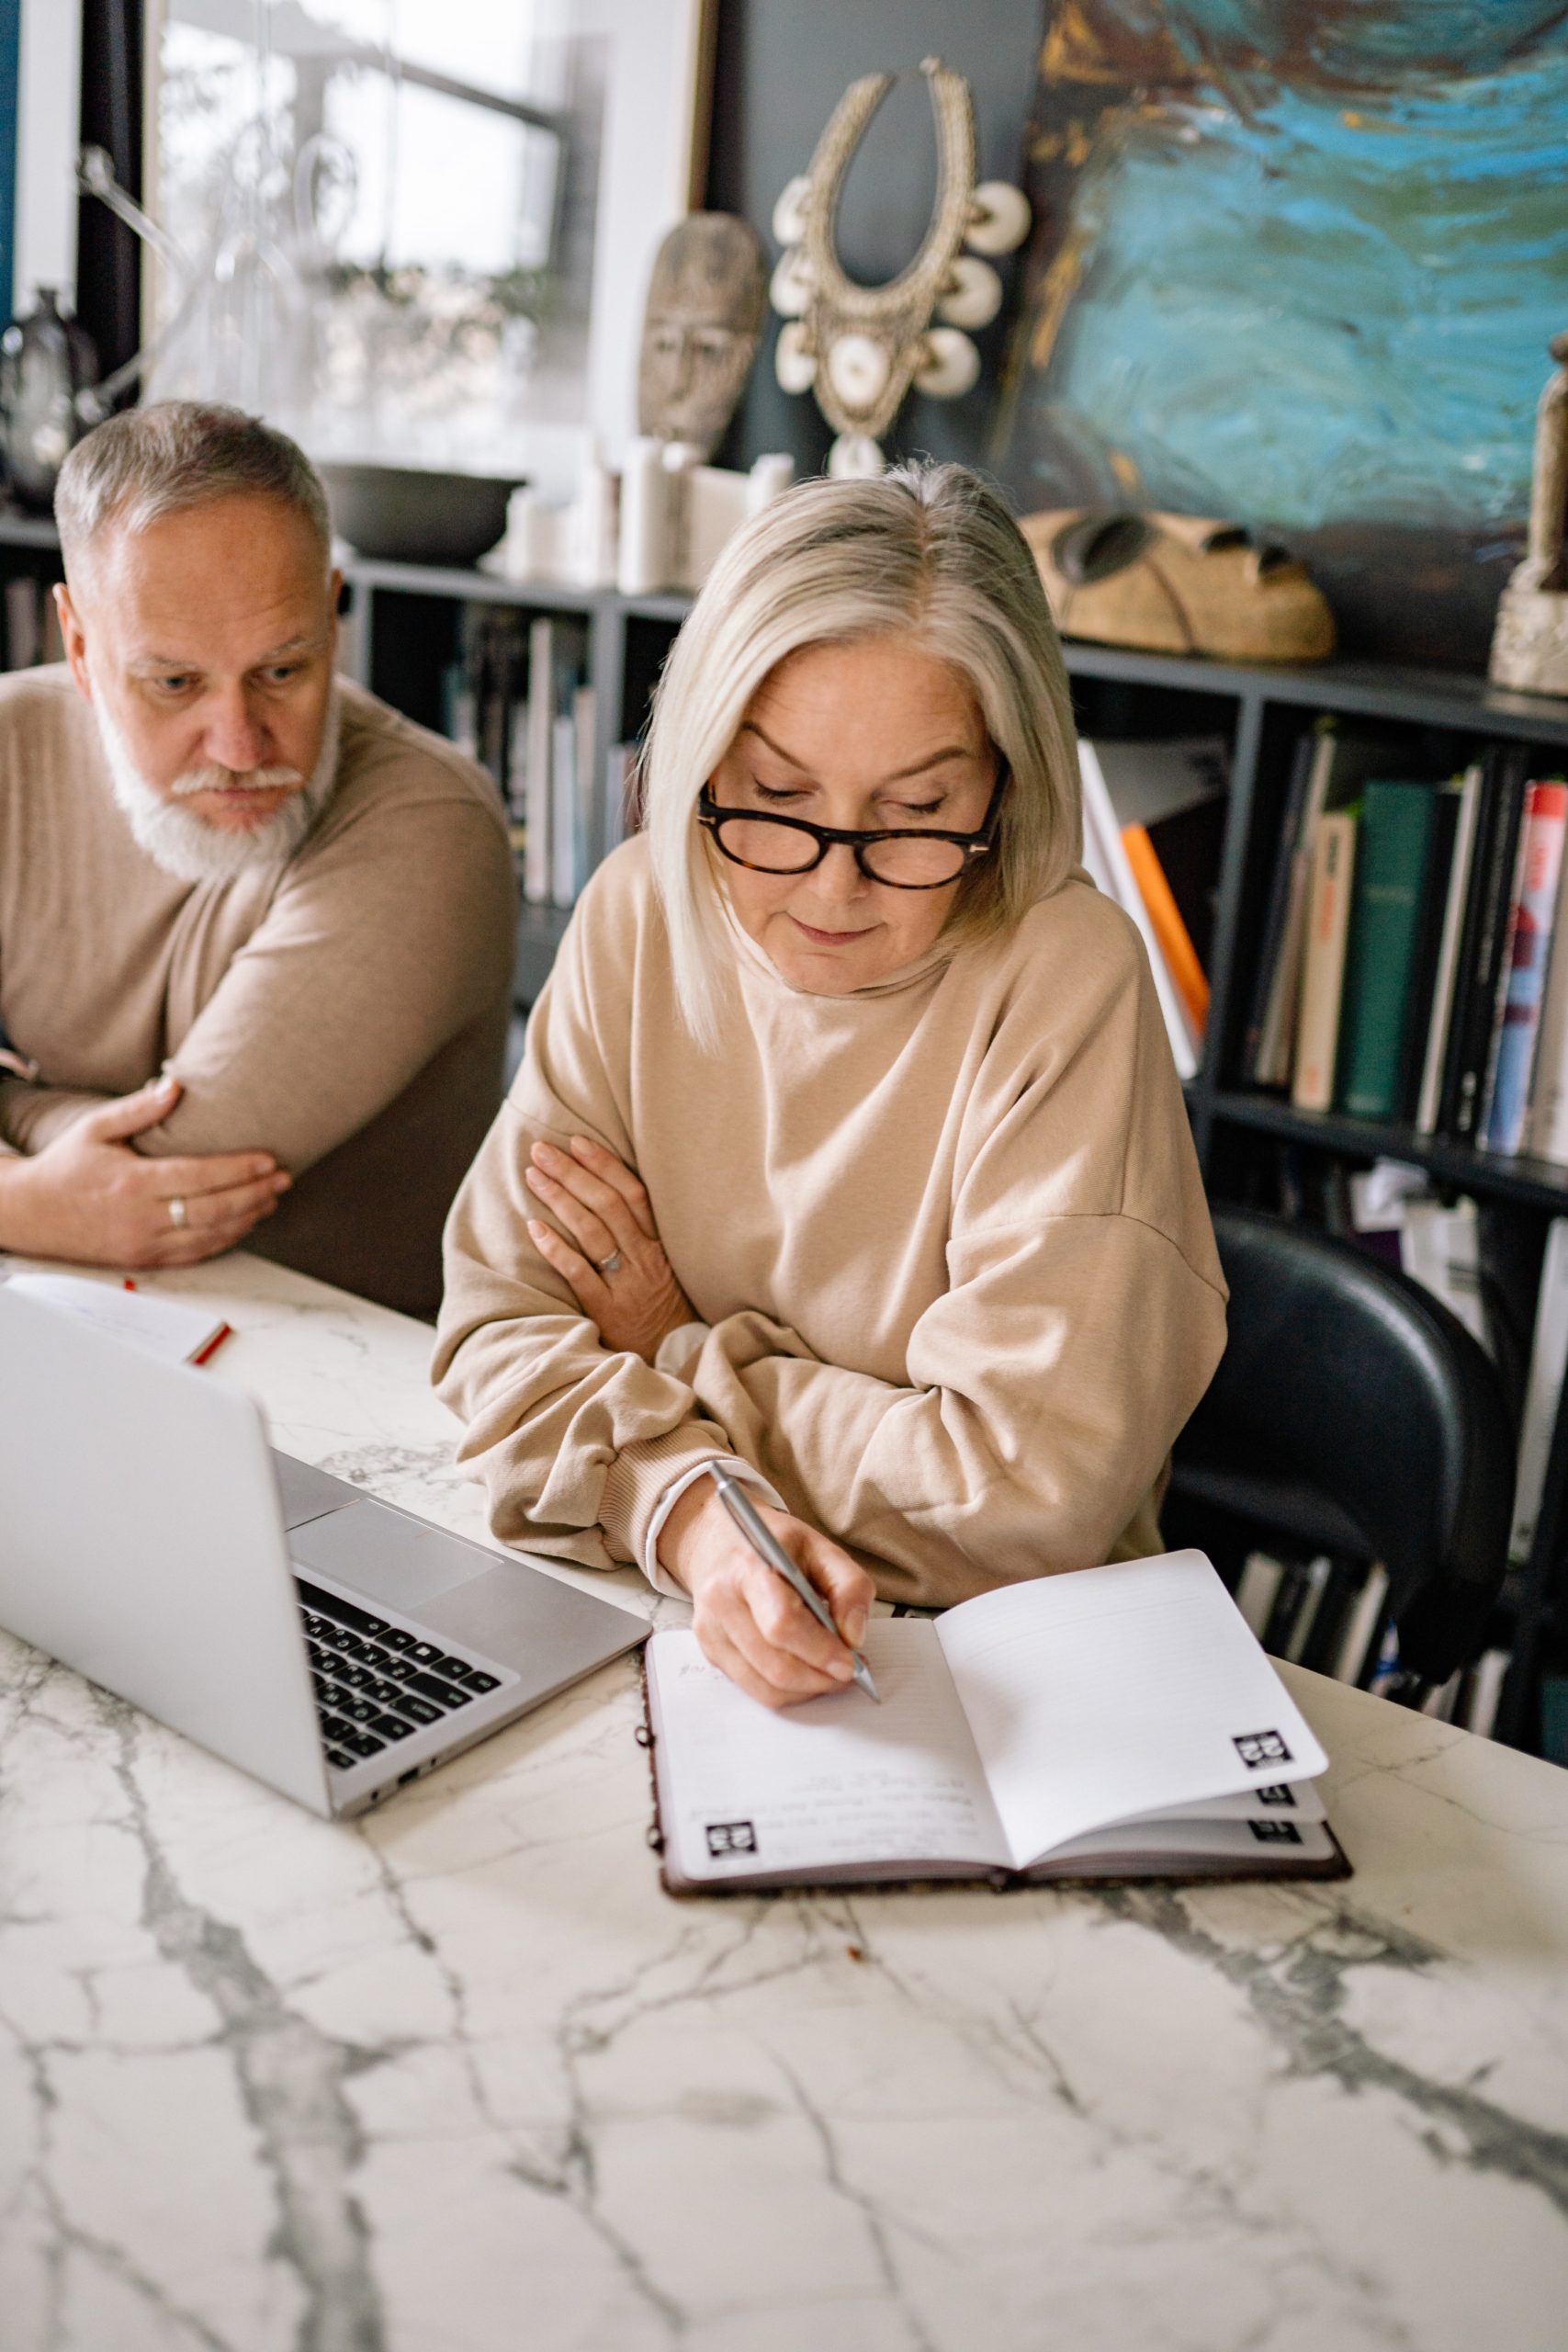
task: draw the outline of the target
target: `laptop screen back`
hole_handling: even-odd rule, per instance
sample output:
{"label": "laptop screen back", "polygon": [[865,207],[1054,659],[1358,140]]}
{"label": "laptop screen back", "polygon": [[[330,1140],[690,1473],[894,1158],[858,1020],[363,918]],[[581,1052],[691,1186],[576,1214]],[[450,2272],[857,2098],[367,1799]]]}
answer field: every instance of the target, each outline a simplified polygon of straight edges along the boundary
{"label": "laptop screen back", "polygon": [[166,1365],[65,1313],[20,1296],[0,1283],[0,1624],[316,1812],[330,1813],[327,1780],[271,1461],[259,1408],[241,1392],[184,1365]]}

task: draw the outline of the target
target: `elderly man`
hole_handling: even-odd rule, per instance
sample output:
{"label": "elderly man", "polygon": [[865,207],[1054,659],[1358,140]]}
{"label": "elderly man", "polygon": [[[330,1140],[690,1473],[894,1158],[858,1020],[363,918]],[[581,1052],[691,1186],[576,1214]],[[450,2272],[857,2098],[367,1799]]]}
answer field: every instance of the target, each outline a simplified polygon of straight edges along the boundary
{"label": "elderly man", "polygon": [[68,663],[0,680],[0,1249],[119,1268],[188,1263],[239,1243],[408,1312],[430,1314],[439,1300],[439,1237],[447,1205],[498,1102],[513,950],[513,879],[500,806],[484,775],[444,742],[334,675],[337,591],[323,492],[308,459],[285,435],[232,410],[174,401],[111,419],[75,447],[62,470],[56,504],[67,581],[57,595]]}

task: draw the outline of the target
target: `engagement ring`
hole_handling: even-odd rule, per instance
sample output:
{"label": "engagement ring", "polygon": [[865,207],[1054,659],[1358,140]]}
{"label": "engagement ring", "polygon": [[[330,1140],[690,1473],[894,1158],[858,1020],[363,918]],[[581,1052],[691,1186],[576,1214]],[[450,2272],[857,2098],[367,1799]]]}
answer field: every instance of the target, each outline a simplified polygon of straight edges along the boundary
{"label": "engagement ring", "polygon": [[617,1270],[621,1263],[621,1255],[617,1250],[603,1261],[597,1261],[597,1269],[603,1276],[608,1277]]}
{"label": "engagement ring", "polygon": [[167,1206],[170,1224],[177,1229],[186,1227],[187,1220],[186,1204],[183,1198],[175,1196],[168,1200]]}

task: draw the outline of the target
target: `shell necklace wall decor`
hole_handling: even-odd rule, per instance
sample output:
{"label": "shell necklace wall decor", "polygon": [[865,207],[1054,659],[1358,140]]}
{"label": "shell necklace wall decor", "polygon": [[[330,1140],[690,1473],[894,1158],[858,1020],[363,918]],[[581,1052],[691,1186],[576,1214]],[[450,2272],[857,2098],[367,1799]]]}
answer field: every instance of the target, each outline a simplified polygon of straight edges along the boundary
{"label": "shell necklace wall decor", "polygon": [[1002,282],[986,256],[1012,252],[1027,234],[1031,209],[1021,191],[1003,181],[975,186],[976,131],[967,80],[933,58],[923,62],[936,125],[939,162],[937,200],[918,252],[899,274],[881,286],[863,287],[850,278],[837,257],[835,221],[842,185],[861,138],[896,77],[886,74],[865,75],[849,86],[822,133],[807,173],[787,184],[773,212],[773,233],[785,249],[772,277],[771,301],[785,321],[775,349],[775,370],[782,388],[792,394],[810,390],[837,436],[829,454],[829,472],[840,478],[878,474],[886,464],[880,445],[911,384],[934,397],[959,398],[979,376],[979,354],[965,331],[987,325],[1001,307]]}

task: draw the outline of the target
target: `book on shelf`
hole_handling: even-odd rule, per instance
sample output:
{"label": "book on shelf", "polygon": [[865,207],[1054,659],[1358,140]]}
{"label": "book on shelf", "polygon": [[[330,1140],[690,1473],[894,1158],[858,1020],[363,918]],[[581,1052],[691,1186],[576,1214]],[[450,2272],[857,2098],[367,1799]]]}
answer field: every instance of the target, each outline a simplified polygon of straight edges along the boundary
{"label": "book on shelf", "polygon": [[1354,1560],[1332,1560],[1326,1555],[1289,1562],[1258,1549],[1247,1555],[1235,1589],[1235,1602],[1245,1622],[1266,1650],[1308,1668],[1355,1685],[1369,1668],[1374,1639],[1381,1637],[1389,1589],[1386,1570]]}
{"label": "book on shelf", "polygon": [[1370,778],[1363,788],[1346,959],[1344,991],[1335,1093],[1337,1106],[1349,1115],[1369,1120],[1397,1120],[1405,1114],[1411,1078],[1413,1015],[1416,1008],[1427,882],[1440,797],[1427,783]]}
{"label": "book on shelf", "polygon": [[573,616],[536,616],[528,630],[527,692],[523,798],[525,836],[523,897],[531,903],[570,907],[586,879],[592,853],[593,717],[591,690],[585,680],[587,647],[585,626]]}
{"label": "book on shelf", "polygon": [[932,1620],[874,1618],[863,1645],[884,1703],[852,1688],[779,1713],[759,1706],[706,1661],[689,1629],[656,1632],[645,1657],[656,1807],[665,1886],[675,1893],[948,1879],[1023,1883],[1086,1878],[1339,1877],[1348,1869],[1312,1784],[1328,1760],[1204,1555],[1190,1552],[1036,1578],[980,1595]]}
{"label": "book on shelf", "polygon": [[1502,1690],[1513,1654],[1506,1647],[1492,1647],[1483,1652],[1471,1671],[1458,1718],[1467,1729],[1482,1736],[1491,1736],[1495,1729]]}
{"label": "book on shelf", "polygon": [[1532,1549],[1552,1435],[1568,1359],[1568,1217],[1552,1218],[1548,1230],[1537,1295],[1535,1323],[1521,1416],[1510,1554],[1518,1562],[1528,1559]]}
{"label": "book on shelf", "polygon": [[1247,1555],[1235,1592],[1235,1605],[1257,1639],[1261,1642],[1286,1568],[1283,1561],[1258,1549]]}
{"label": "book on shelf", "polygon": [[550,899],[552,878],[550,846],[551,786],[555,713],[555,622],[546,616],[535,618],[529,627],[526,756],[524,793],[525,840],[523,892],[525,901],[543,905]]}
{"label": "book on shelf", "polygon": [[1178,1074],[1184,1081],[1197,1074],[1199,1034],[1189,1014],[1134,873],[1095,743],[1081,738],[1078,749],[1083,794],[1083,863],[1098,888],[1128,913],[1142,936]]}
{"label": "book on shelf", "polygon": [[[1309,1670],[1337,1676],[1341,1651],[1353,1613],[1359,1602],[1372,1571],[1358,1560],[1331,1559],[1320,1584],[1314,1581],[1309,1617],[1303,1630],[1297,1662]],[[1355,1672],[1338,1679],[1355,1679]]]}
{"label": "book on shelf", "polygon": [[573,894],[572,885],[576,864],[577,785],[576,735],[573,718],[570,710],[558,710],[552,725],[550,763],[549,820],[550,873],[549,901],[558,908],[570,907]]}
{"label": "book on shelf", "polygon": [[1298,744],[1262,939],[1244,1073],[1252,1083],[1282,1088],[1292,1085],[1311,899],[1311,881],[1319,822],[1325,813],[1351,807],[1368,778],[1388,763],[1388,747],[1381,739],[1345,732],[1332,717],[1325,715]]}
{"label": "book on shelf", "polygon": [[1543,1758],[1562,1766],[1568,1766],[1568,1674],[1548,1671],[1541,1676],[1540,1697],[1540,1752]]}
{"label": "book on shelf", "polygon": [[1196,964],[1206,974],[1212,956],[1215,898],[1229,803],[1229,748],[1220,736],[1179,736],[1168,738],[1094,738],[1096,757],[1124,842],[1135,828],[1142,832]]}
{"label": "book on shelf", "polygon": [[1564,856],[1560,871],[1542,995],[1523,1148],[1537,1158],[1568,1164],[1568,858]]}
{"label": "book on shelf", "polygon": [[510,838],[520,863],[524,898],[528,903],[570,906],[584,884],[597,848],[597,789],[600,780],[596,698],[587,681],[587,629],[580,616],[558,614],[527,617],[515,610],[468,605],[463,610],[457,654],[440,673],[442,731],[491,775],[505,808]]}
{"label": "book on shelf", "polygon": [[1415,1125],[1419,1135],[1436,1134],[1442,1097],[1443,1076],[1460,970],[1461,946],[1476,842],[1484,773],[1480,762],[1472,763],[1456,786],[1458,804],[1443,894],[1443,906]]}
{"label": "book on shelf", "polygon": [[1328,1669],[1338,1679],[1364,1688],[1381,1646],[1390,1584],[1385,1567],[1376,1562],[1368,1571],[1347,1608],[1339,1641]]}
{"label": "book on shelf", "polygon": [[1139,823],[1123,826],[1122,839],[1136,885],[1192,1030],[1201,1035],[1207,1021],[1210,1000],[1208,980],[1147,829]]}
{"label": "book on shelf", "polygon": [[1568,825],[1568,785],[1531,781],[1526,787],[1513,892],[1507,923],[1480,1136],[1485,1148],[1514,1155],[1521,1149],[1528,1125],[1529,1091]]}
{"label": "book on shelf", "polygon": [[1517,746],[1484,754],[1482,801],[1450,1035],[1438,1129],[1461,1140],[1473,1140],[1479,1128],[1496,1011],[1524,803],[1526,757]]}
{"label": "book on shelf", "polygon": [[1309,1646],[1328,1590],[1333,1563],[1327,1555],[1317,1555],[1304,1565],[1298,1583],[1294,1606],[1289,1624],[1282,1629],[1282,1640],[1278,1654],[1292,1664],[1305,1664]]}
{"label": "book on shelf", "polygon": [[1482,1299],[1480,1224],[1475,1202],[1467,1195],[1448,1204],[1436,1198],[1415,1198],[1404,1204],[1401,1240],[1401,1266],[1453,1313],[1483,1347],[1491,1348]]}
{"label": "book on shelf", "polygon": [[1317,754],[1318,734],[1309,730],[1297,738],[1259,943],[1252,996],[1243,1046],[1242,1069],[1245,1080],[1255,1085],[1285,1085],[1292,1074],[1284,1052],[1288,1012],[1284,1003],[1286,966],[1285,943],[1299,844],[1304,832],[1306,797]]}
{"label": "book on shelf", "polygon": [[1539,773],[1539,756],[1524,744],[1493,745],[1446,784],[1390,773],[1387,743],[1348,732],[1325,716],[1298,741],[1263,916],[1241,1060],[1243,1079],[1260,1085],[1288,1084],[1295,1107],[1394,1125],[1510,1156],[1526,1152],[1568,1166],[1568,781]]}
{"label": "book on shelf", "polygon": [[1351,810],[1336,810],[1319,816],[1314,846],[1292,1087],[1293,1102],[1301,1109],[1326,1111],[1333,1100],[1357,846],[1358,819]]}

